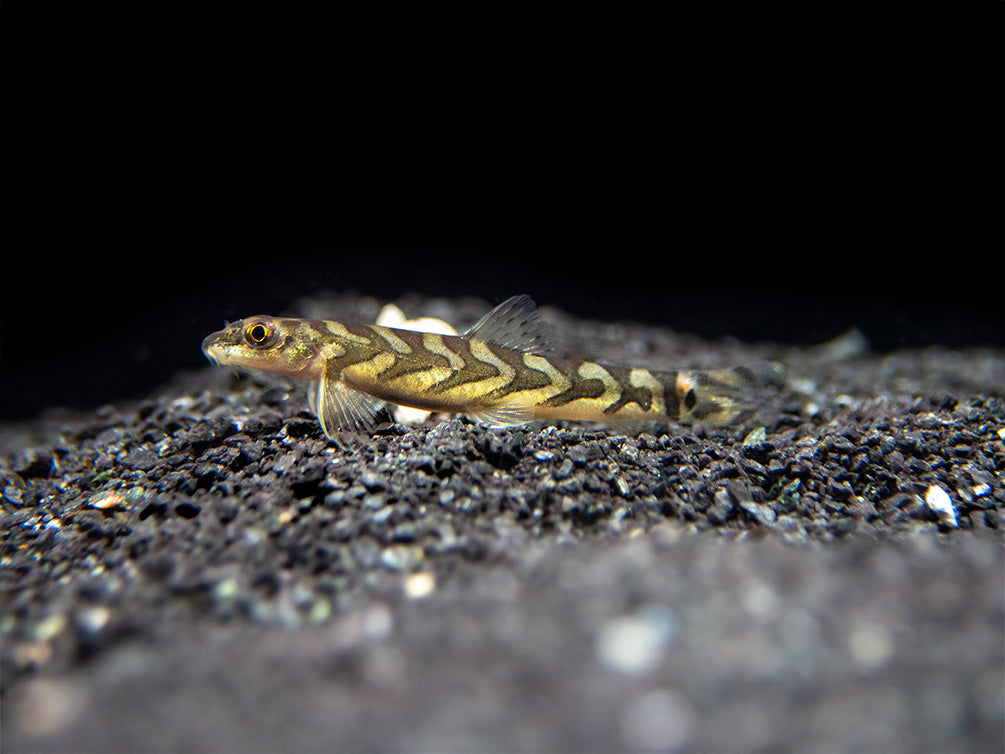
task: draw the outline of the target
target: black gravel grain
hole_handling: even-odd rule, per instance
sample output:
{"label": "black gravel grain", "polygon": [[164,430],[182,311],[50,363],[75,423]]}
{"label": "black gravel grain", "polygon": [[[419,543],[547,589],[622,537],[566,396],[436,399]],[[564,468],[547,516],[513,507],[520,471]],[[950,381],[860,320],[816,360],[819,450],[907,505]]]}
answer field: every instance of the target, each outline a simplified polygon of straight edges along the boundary
{"label": "black gravel grain", "polygon": [[[788,365],[789,388],[768,398],[759,423],[737,429],[559,424],[492,431],[454,418],[407,427],[388,421],[343,449],[326,442],[295,384],[213,368],[181,375],[152,396],[79,415],[52,411],[34,423],[0,429],[2,508],[0,563],[3,750],[331,751],[336,750],[801,750],[990,751],[1005,746],[1005,572],[1001,538],[1005,495],[1005,352],[927,350],[870,355],[853,335],[813,349],[699,340],[648,326],[577,321],[548,311],[571,351],[625,365],[716,367],[771,357]],[[297,313],[373,321],[378,302],[347,296],[298,302]],[[415,299],[400,302],[405,311],[470,324],[489,308],[485,302]]]}

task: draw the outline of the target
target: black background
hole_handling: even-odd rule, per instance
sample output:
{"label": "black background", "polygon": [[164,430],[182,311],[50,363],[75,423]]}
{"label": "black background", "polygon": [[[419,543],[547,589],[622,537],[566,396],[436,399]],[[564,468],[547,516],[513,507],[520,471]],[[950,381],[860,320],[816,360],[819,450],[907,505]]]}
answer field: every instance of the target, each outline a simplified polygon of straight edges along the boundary
{"label": "black background", "polygon": [[227,318],[279,312],[296,297],[324,287],[388,297],[409,291],[432,295],[475,295],[497,301],[518,291],[584,316],[660,323],[705,335],[815,344],[857,325],[880,351],[904,346],[1005,344],[1003,206],[1003,3],[620,4],[24,3],[0,4],[2,39],[2,316],[0,418],[29,417],[48,405],[89,406],[133,396],[202,361],[198,343]]}

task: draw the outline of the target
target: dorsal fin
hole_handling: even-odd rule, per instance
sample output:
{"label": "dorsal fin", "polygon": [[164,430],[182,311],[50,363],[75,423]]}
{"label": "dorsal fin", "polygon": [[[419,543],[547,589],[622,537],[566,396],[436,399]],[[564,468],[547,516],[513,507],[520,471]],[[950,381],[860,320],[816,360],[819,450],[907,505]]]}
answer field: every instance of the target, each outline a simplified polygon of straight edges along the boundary
{"label": "dorsal fin", "polygon": [[555,339],[550,326],[541,317],[532,298],[525,293],[505,300],[489,312],[471,328],[464,333],[464,337],[488,344],[535,354],[547,353],[555,350]]}

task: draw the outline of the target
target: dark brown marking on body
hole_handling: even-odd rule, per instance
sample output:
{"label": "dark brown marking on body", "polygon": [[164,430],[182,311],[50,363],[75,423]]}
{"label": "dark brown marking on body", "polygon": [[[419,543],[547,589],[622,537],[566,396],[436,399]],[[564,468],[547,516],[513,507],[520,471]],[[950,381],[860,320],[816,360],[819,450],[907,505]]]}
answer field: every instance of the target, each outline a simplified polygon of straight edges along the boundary
{"label": "dark brown marking on body", "polygon": [[349,338],[341,337],[325,329],[327,338],[335,338],[344,349],[345,353],[338,357],[335,364],[341,369],[371,360],[379,353],[389,350],[375,345],[375,334],[369,327],[362,325],[342,325],[351,334],[367,339],[368,343],[361,343]]}
{"label": "dark brown marking on body", "polygon": [[667,372],[654,372],[653,375],[663,386],[663,397],[666,415],[669,419],[677,420],[681,414],[679,397],[677,391],[677,383],[679,372],[673,371]]}
{"label": "dark brown marking on body", "polygon": [[690,411],[694,408],[698,400],[695,392],[693,388],[689,388],[685,395],[683,402],[686,409]]}
{"label": "dark brown marking on body", "polygon": [[760,381],[754,371],[746,365],[740,365],[729,370],[735,375],[743,381],[752,386],[756,385]]}
{"label": "dark brown marking on body", "polygon": [[[721,407],[716,406],[712,401],[703,401],[692,411],[691,415],[694,419],[703,420],[711,415],[720,411]],[[693,390],[688,393],[689,397],[693,392]]]}
{"label": "dark brown marking on body", "polygon": [[[595,399],[601,397],[606,390],[603,381],[598,378],[584,378],[578,374],[578,363],[562,364],[559,368],[571,382],[570,388],[544,401],[540,405],[546,407],[559,407],[579,399]],[[551,362],[557,366],[556,362]]]}
{"label": "dark brown marking on body", "polygon": [[[390,381],[408,375],[421,372],[428,370],[430,365],[422,362],[418,360],[405,357],[397,357],[394,363],[380,374],[382,380]],[[395,353],[392,351],[386,351],[389,353]]]}
{"label": "dark brown marking on body", "polygon": [[481,361],[472,355],[469,341],[463,338],[455,336],[443,336],[443,341],[447,348],[461,358],[464,362],[464,367],[455,371],[444,380],[429,388],[429,392],[443,392],[458,386],[499,376],[500,372],[498,368],[491,364]]}
{"label": "dark brown marking on body", "polygon": [[352,324],[343,324],[343,326],[349,333],[369,340],[371,343],[376,339],[380,338],[383,343],[383,339],[370,327],[366,325]]}
{"label": "dark brown marking on body", "polygon": [[340,368],[344,368],[369,361],[375,357],[381,351],[368,345],[364,345],[348,342],[345,346],[345,353],[337,358],[336,363]]}
{"label": "dark brown marking on body", "polygon": [[514,369],[514,376],[508,384],[498,388],[491,393],[492,398],[501,398],[512,393],[546,387],[554,383],[552,379],[544,372],[526,365],[523,352],[490,345],[488,347],[492,354]]}
{"label": "dark brown marking on body", "polygon": [[325,322],[321,320],[309,320],[304,322],[304,324],[308,330],[321,336],[326,339],[334,337],[327,327]]}
{"label": "dark brown marking on body", "polygon": [[642,411],[649,411],[652,406],[652,393],[650,389],[644,386],[640,387],[632,385],[630,381],[630,374],[632,370],[628,368],[603,365],[603,367],[617,382],[621,391],[620,397],[603,411],[604,414],[612,414],[631,403],[636,403]]}
{"label": "dark brown marking on body", "polygon": [[[424,345],[422,332],[395,330],[394,333],[410,347],[412,352],[408,354],[400,354],[389,346],[387,351],[394,354],[396,358],[395,363],[381,375],[382,379],[390,380],[407,375],[425,371],[433,367],[450,368],[450,363],[446,356],[429,351]],[[438,383],[434,388],[440,387]]]}
{"label": "dark brown marking on body", "polygon": [[407,344],[412,350],[413,354],[427,354],[431,361],[435,361],[439,366],[442,360],[444,366],[448,364],[445,357],[427,350],[424,344],[422,332],[397,329],[393,329],[393,333]]}

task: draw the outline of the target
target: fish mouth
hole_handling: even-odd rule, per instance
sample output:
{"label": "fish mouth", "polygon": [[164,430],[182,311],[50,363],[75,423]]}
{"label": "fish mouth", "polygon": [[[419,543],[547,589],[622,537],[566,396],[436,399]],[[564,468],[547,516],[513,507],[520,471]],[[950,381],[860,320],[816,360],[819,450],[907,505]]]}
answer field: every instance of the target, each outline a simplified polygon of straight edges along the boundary
{"label": "fish mouth", "polygon": [[209,361],[215,365],[219,365],[221,355],[218,344],[218,334],[214,333],[203,340],[201,348],[203,353]]}

